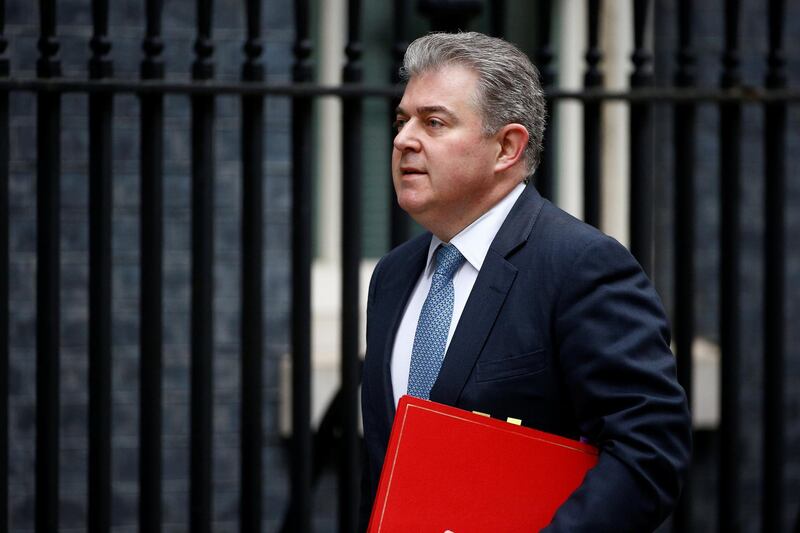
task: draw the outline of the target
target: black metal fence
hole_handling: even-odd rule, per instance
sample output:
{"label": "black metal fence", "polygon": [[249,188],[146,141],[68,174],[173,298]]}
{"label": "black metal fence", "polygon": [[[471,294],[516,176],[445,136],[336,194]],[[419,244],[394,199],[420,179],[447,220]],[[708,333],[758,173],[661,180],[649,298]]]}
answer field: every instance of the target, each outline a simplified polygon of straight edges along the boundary
{"label": "black metal fence", "polygon": [[[88,526],[95,533],[111,528],[111,271],[113,99],[121,93],[138,94],[140,104],[141,233],[139,531],[156,532],[162,529],[162,353],[164,96],[182,94],[191,99],[191,395],[190,530],[211,531],[212,472],[213,246],[215,97],[227,95],[241,96],[241,320],[241,532],[260,531],[263,517],[262,407],[263,321],[263,206],[264,96],[279,95],[291,98],[292,213],[291,218],[291,332],[292,378],[291,496],[284,530],[311,530],[313,480],[319,467],[319,449],[337,441],[339,531],[355,531],[359,449],[357,391],[359,379],[359,294],[362,116],[364,98],[384,98],[390,114],[400,93],[395,78],[380,86],[362,84],[360,1],[349,0],[343,85],[331,87],[314,84],[309,0],[295,0],[293,82],[285,84],[264,82],[260,0],[243,2],[246,27],[241,82],[214,81],[211,0],[198,0],[195,57],[190,81],[167,80],[162,55],[161,0],[147,0],[140,80],[114,78],[108,31],[109,0],[92,0],[93,31],[88,80],[61,77],[55,0],[41,0],[39,54],[34,78],[11,73],[3,33],[5,5],[0,1],[0,313],[0,531],[8,530],[8,334],[9,310],[8,261],[9,93],[34,92],[37,104],[36,393],[36,531],[57,531],[59,522],[60,133],[63,94],[85,94],[89,101],[90,196]],[[634,47],[629,91],[603,91],[602,51],[598,40],[601,0],[588,1],[588,30],[584,90],[568,91],[557,89],[552,36],[553,1],[539,1],[536,57],[551,109],[569,99],[584,104],[584,201],[586,221],[596,225],[601,221],[602,157],[601,109],[610,100],[630,103],[630,230],[632,251],[648,273],[654,270],[654,105],[670,105],[674,116],[674,243],[674,334],[681,383],[691,392],[692,341],[695,336],[694,265],[696,110],[699,105],[718,106],[720,121],[720,339],[722,358],[718,530],[736,532],[741,458],[735,443],[744,429],[739,408],[740,345],[738,340],[740,191],[743,105],[763,107],[765,198],[763,317],[764,340],[763,531],[781,531],[786,496],[783,481],[787,419],[784,398],[786,280],[785,222],[787,109],[800,101],[800,89],[787,87],[783,26],[787,10],[782,0],[769,1],[767,73],[762,87],[743,87],[740,69],[740,4],[732,0],[725,1],[725,45],[719,89],[698,88],[696,83],[692,1],[677,1],[679,47],[672,86],[654,86],[653,55],[645,43],[653,2],[634,0]],[[314,434],[311,422],[311,320],[313,99],[323,95],[341,97],[348,122],[343,130],[341,387],[325,428]],[[451,30],[466,26],[482,2],[450,3],[422,2],[436,29]],[[548,132],[544,160],[535,181],[545,196],[552,196],[558,179],[552,157],[555,138]],[[405,26],[408,1],[395,0],[394,61],[399,61],[410,36]],[[689,531],[693,522],[688,503],[696,496],[690,483],[672,523],[675,531]],[[409,236],[408,221],[392,202],[391,242],[394,246]],[[490,31],[502,36],[506,2],[491,2]]]}

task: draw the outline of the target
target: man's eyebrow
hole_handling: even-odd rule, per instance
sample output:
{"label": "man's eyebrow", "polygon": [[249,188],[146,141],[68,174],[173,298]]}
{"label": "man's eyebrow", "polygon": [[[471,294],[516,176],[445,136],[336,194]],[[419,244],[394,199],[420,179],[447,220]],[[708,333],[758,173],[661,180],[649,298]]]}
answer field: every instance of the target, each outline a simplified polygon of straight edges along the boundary
{"label": "man's eyebrow", "polygon": [[[432,105],[430,106],[422,106],[417,108],[417,114],[422,115],[437,114],[441,114],[445,115],[452,120],[456,120],[455,114],[446,107],[439,105]],[[401,115],[407,116],[409,115],[402,107],[398,106],[396,109],[396,114]]]}
{"label": "man's eyebrow", "polygon": [[418,107],[417,110],[418,114],[422,115],[437,114],[441,114],[446,115],[449,119],[454,120],[456,118],[454,113],[444,106],[436,105],[431,106],[426,106]]}

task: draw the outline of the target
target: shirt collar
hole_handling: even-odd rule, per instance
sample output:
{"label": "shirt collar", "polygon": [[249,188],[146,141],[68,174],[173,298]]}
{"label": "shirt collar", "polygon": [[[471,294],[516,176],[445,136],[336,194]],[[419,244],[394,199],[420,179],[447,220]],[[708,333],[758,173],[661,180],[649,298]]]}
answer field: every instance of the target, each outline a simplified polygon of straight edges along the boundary
{"label": "shirt collar", "polygon": [[[493,207],[461,231],[451,239],[450,243],[456,247],[475,270],[480,271],[491,244],[514,204],[524,190],[526,184],[520,183]],[[433,262],[433,255],[438,246],[444,242],[433,234],[430,245],[427,260],[426,275],[432,276],[434,267]]]}

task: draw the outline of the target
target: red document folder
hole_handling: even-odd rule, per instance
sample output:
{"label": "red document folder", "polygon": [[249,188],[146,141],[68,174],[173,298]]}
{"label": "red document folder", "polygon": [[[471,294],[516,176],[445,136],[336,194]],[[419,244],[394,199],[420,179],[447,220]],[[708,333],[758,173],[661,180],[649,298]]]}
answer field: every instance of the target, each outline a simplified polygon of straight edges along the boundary
{"label": "red document folder", "polygon": [[597,449],[586,444],[433,402],[403,395],[399,403],[369,525],[369,533],[418,532],[452,533],[537,531],[548,524],[558,508],[581,483],[586,472],[597,463]]}

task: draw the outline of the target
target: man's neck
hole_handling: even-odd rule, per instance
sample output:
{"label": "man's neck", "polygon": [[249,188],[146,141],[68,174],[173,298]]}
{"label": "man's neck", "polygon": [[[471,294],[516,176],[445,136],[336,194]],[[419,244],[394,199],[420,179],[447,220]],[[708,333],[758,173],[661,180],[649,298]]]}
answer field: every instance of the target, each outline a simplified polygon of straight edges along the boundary
{"label": "man's neck", "polygon": [[484,215],[510,194],[522,180],[509,185],[499,190],[489,199],[481,204],[480,208],[467,212],[460,213],[441,221],[432,221],[421,219],[415,220],[443,242],[448,243],[451,239]]}

